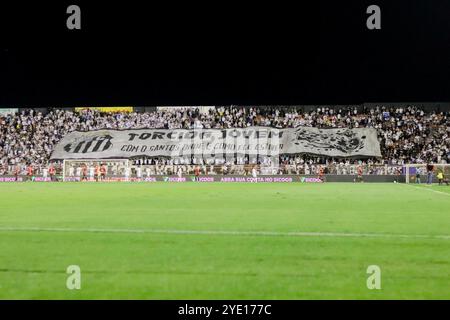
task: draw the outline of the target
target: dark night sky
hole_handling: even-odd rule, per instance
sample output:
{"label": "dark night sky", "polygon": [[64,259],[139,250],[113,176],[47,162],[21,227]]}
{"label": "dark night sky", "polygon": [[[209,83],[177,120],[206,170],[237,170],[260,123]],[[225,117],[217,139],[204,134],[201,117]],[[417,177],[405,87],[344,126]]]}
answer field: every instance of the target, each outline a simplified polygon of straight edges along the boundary
{"label": "dark night sky", "polygon": [[[0,106],[62,106],[99,104],[104,105],[162,105],[279,104],[340,104],[385,101],[450,101],[450,89],[448,77],[450,70],[450,2],[438,0],[428,1],[322,1],[315,4],[260,4],[246,7],[228,2],[217,5],[183,4],[166,3],[162,5],[127,2],[122,4],[77,2],[82,8],[82,31],[68,31],[65,27],[65,9],[70,2],[44,6],[40,2],[29,5],[22,3],[14,8],[1,10]],[[370,31],[365,28],[366,9],[369,4],[378,4],[382,11],[382,30]]]}

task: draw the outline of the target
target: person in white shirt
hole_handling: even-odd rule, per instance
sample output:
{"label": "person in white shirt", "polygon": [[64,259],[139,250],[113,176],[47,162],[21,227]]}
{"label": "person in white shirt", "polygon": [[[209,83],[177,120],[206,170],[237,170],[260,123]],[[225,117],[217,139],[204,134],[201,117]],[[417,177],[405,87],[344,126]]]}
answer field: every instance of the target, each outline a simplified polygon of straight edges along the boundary
{"label": "person in white shirt", "polygon": [[130,172],[130,168],[126,167],[124,171],[125,181],[129,181]]}
{"label": "person in white shirt", "polygon": [[93,179],[94,177],[94,172],[95,168],[92,166],[90,166],[89,169],[89,175],[90,179]]}
{"label": "person in white shirt", "polygon": [[73,177],[74,175],[74,168],[75,167],[71,166],[69,168],[69,177]]}
{"label": "person in white shirt", "polygon": [[77,167],[76,170],[76,176],[79,177],[81,176],[81,170],[82,168],[81,167]]}
{"label": "person in white shirt", "polygon": [[256,166],[253,166],[252,171],[252,176],[255,180],[256,183],[257,181],[257,171]]}
{"label": "person in white shirt", "polygon": [[140,166],[139,165],[136,169],[136,175],[139,181],[140,179],[141,181],[142,174],[142,170]]}

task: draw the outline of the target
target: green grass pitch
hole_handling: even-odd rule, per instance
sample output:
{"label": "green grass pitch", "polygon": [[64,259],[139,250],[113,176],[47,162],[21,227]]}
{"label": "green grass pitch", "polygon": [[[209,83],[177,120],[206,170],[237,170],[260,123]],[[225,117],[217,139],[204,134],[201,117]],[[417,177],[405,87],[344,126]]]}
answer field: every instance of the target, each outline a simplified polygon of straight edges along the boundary
{"label": "green grass pitch", "polygon": [[[450,188],[446,186],[420,186],[396,184],[358,184],[344,183],[310,184],[161,183],[0,183],[0,299],[450,299]],[[81,267],[81,290],[66,289],[67,268],[70,264]],[[378,265],[381,269],[381,290],[369,290],[366,285],[368,265]]]}

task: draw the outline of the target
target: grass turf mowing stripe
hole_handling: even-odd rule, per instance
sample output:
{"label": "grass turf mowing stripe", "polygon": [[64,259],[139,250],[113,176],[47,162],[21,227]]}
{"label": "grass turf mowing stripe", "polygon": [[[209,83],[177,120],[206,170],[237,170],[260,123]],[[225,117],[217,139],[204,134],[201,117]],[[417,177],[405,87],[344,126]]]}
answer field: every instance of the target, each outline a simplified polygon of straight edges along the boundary
{"label": "grass turf mowing stripe", "polygon": [[450,240],[450,235],[397,234],[369,233],[345,233],[323,232],[287,232],[265,231],[240,231],[226,230],[222,231],[216,230],[174,230],[152,229],[119,229],[97,228],[62,228],[28,227],[0,227],[0,232],[70,232],[93,233],[127,233],[150,234],[176,234],[209,235],[246,236],[266,236],[289,237],[342,237],[389,238],[402,238],[419,239],[417,238],[433,239]]}

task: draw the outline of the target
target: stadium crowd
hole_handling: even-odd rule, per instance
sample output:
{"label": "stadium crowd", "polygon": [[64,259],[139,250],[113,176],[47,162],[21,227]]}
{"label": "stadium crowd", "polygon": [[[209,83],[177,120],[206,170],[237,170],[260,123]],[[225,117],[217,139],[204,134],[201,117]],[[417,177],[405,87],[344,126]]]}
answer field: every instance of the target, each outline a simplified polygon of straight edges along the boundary
{"label": "stadium crowd", "polygon": [[[23,170],[30,165],[41,168],[49,165],[50,156],[54,147],[64,135],[75,130],[86,131],[101,129],[127,129],[150,128],[182,129],[205,128],[241,128],[251,126],[268,126],[278,128],[305,126],[323,128],[349,128],[368,127],[377,129],[382,155],[382,159],[337,159],[307,155],[281,156],[279,161],[285,171],[296,173],[305,173],[319,165],[326,164],[330,173],[342,174],[350,170],[348,165],[357,164],[368,164],[374,167],[384,165],[400,165],[408,163],[450,163],[450,120],[448,112],[426,112],[419,107],[412,105],[398,108],[379,106],[370,109],[351,107],[320,107],[310,112],[303,112],[300,107],[252,107],[248,108],[234,106],[213,108],[203,113],[197,108],[178,108],[142,113],[101,113],[96,110],[85,110],[79,113],[65,110],[54,110],[44,114],[32,110],[24,111],[14,115],[0,116],[0,174],[8,174],[19,165]],[[223,162],[213,164],[222,166],[222,171],[231,172],[231,165],[235,168],[250,163],[270,164],[265,162],[271,159],[249,159],[241,158],[232,163]],[[171,167],[176,164],[187,166],[194,163],[176,163],[174,159],[141,159],[137,163]],[[207,166],[214,163],[196,163]]]}

